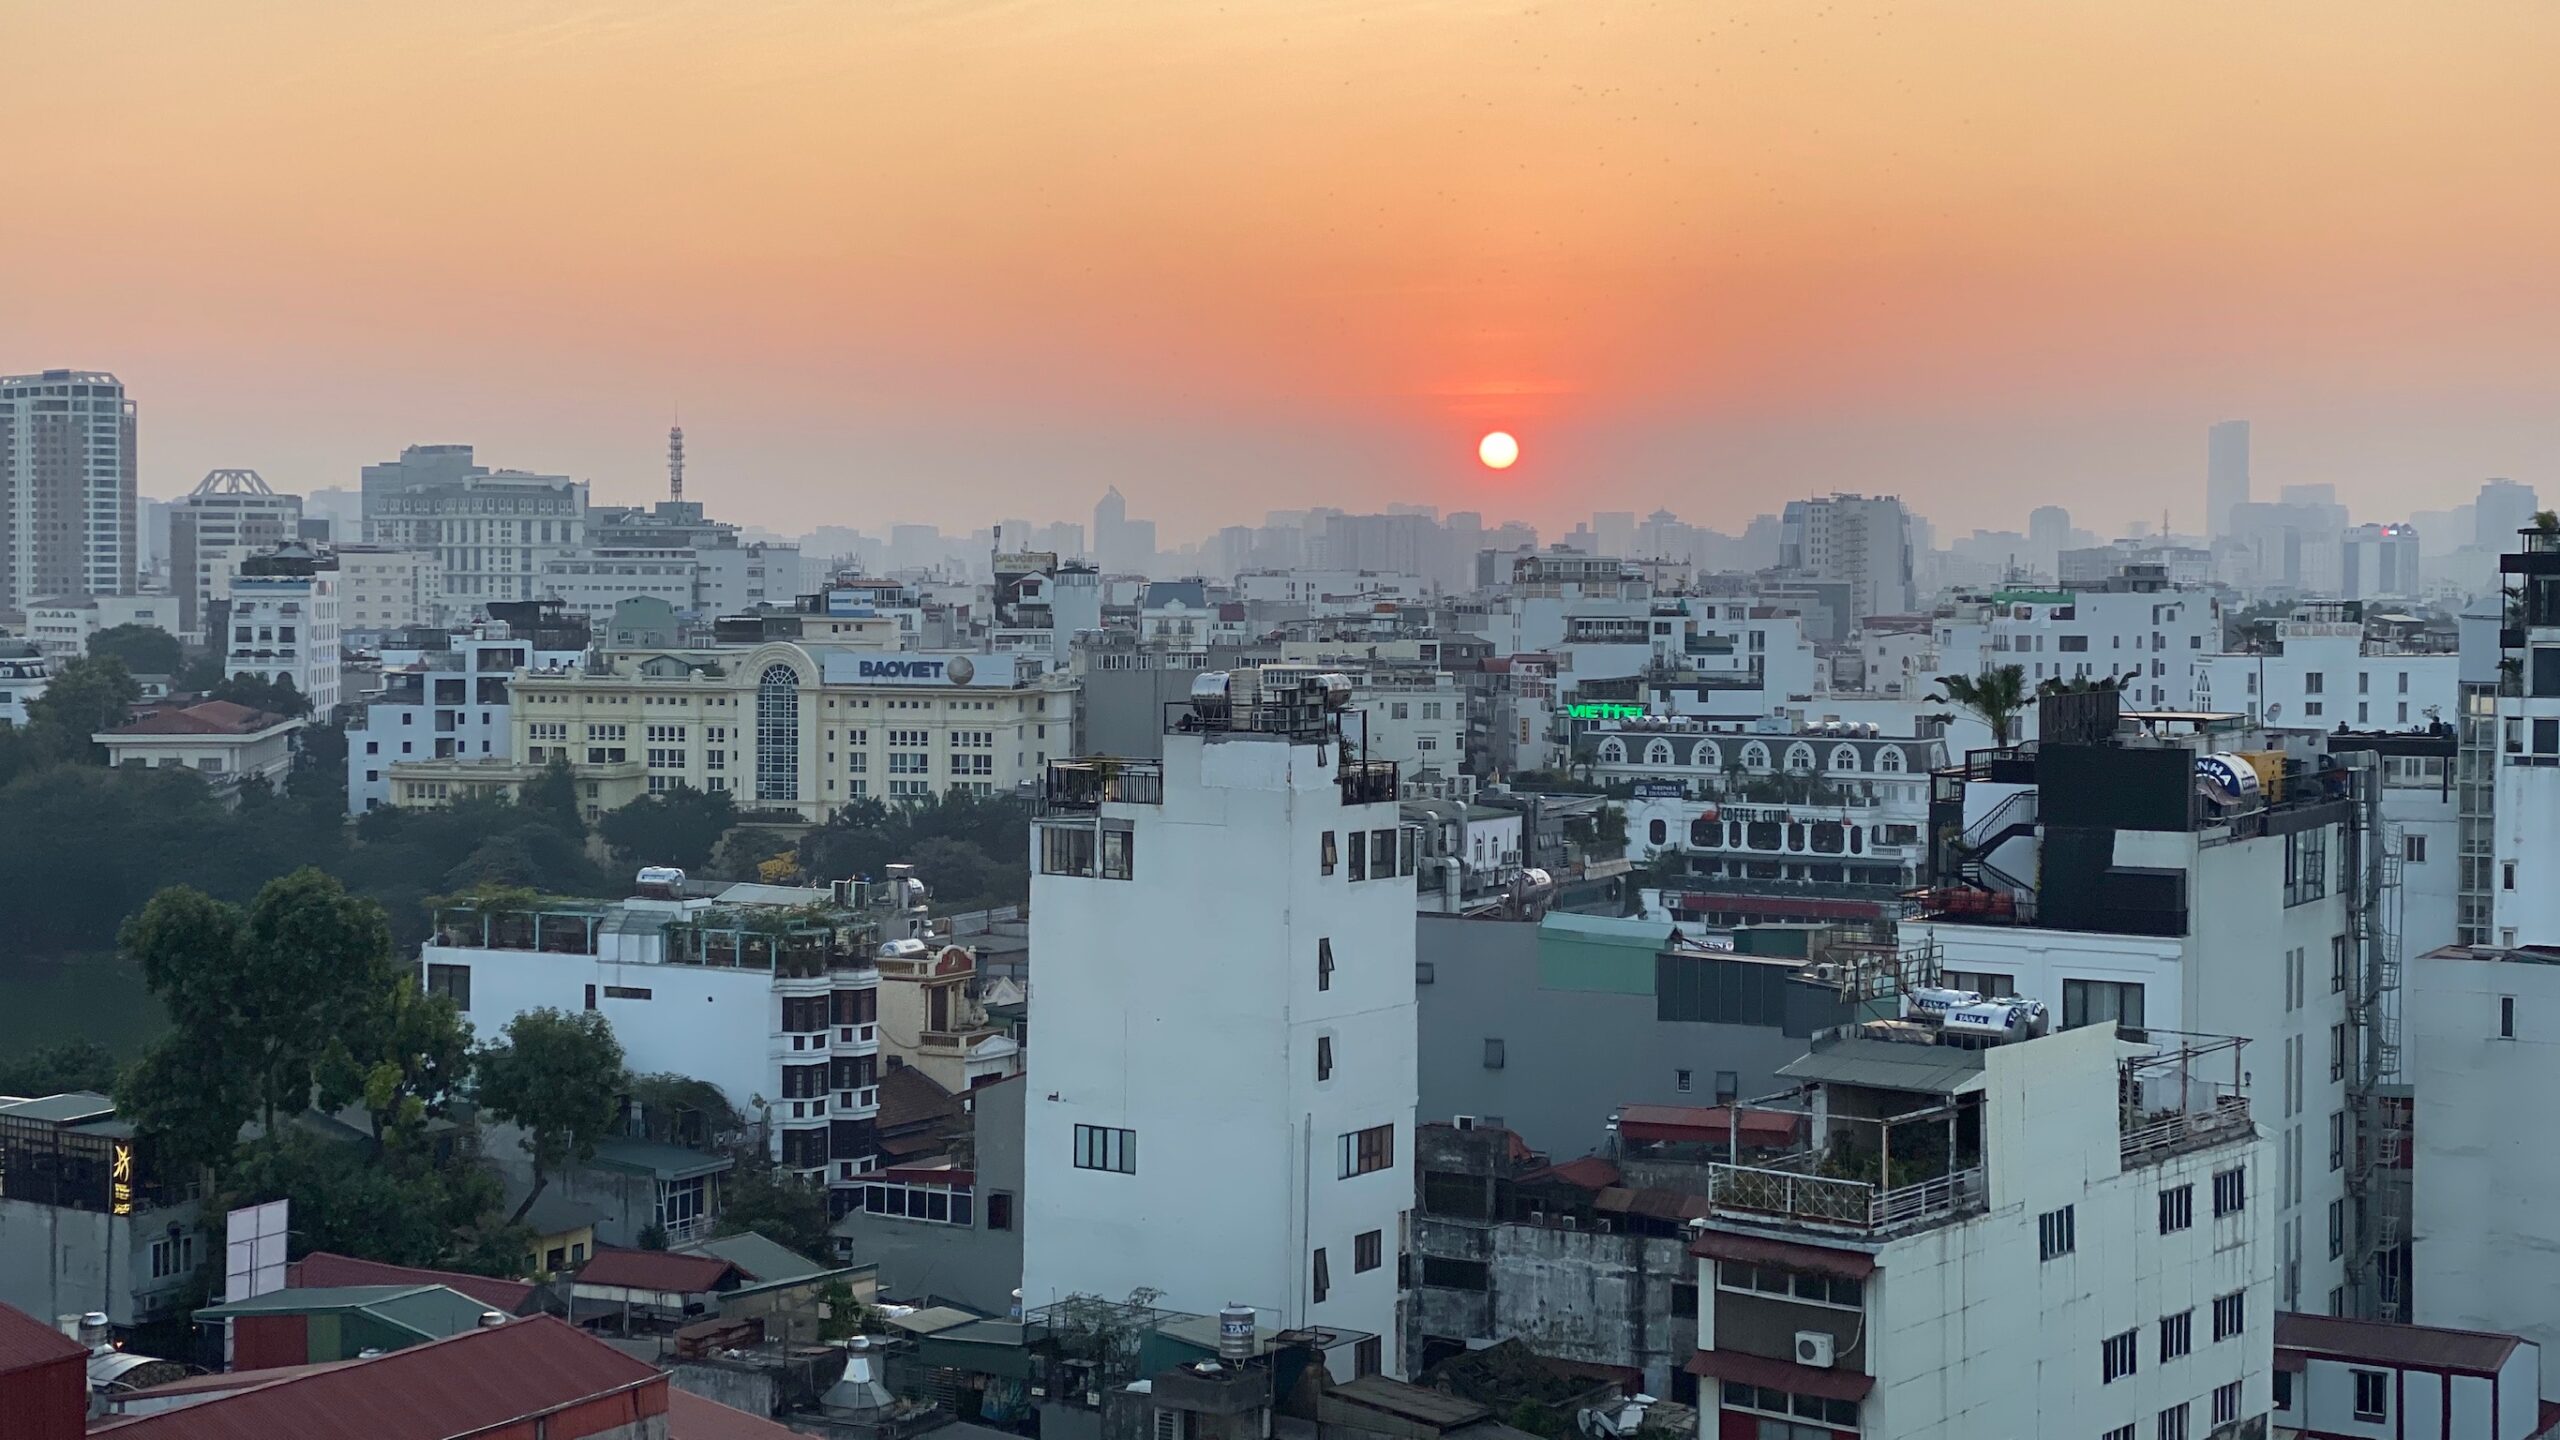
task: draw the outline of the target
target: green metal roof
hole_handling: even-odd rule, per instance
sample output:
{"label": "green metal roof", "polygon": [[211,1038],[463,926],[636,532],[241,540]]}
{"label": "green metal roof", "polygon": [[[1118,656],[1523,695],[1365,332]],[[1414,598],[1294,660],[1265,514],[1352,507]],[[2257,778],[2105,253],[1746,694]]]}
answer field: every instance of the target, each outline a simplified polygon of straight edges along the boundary
{"label": "green metal roof", "polygon": [[374,1285],[280,1290],[242,1300],[207,1307],[194,1312],[197,1319],[216,1319],[246,1316],[359,1312],[425,1339],[439,1338],[474,1329],[489,1306],[442,1285]]}

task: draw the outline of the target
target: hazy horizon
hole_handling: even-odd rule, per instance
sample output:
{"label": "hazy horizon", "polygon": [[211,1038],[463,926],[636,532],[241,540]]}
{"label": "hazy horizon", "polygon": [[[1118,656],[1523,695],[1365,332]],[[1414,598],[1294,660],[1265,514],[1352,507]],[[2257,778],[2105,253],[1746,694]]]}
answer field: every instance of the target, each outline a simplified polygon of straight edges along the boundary
{"label": "hazy horizon", "polygon": [[[141,409],[142,489],[166,497],[214,467],[250,466],[285,490],[343,486],[408,443],[473,442],[486,462],[589,478],[600,502],[660,495],[665,426],[682,409],[693,493],[725,518],[775,529],[1088,517],[1107,484],[1174,543],[1275,509],[1422,502],[1565,529],[1594,509],[1654,510],[1732,532],[1793,494],[1898,493],[1950,538],[2057,502],[2101,534],[2134,519],[2200,528],[2206,425],[2251,419],[2257,489],[2330,482],[2361,520],[2458,505],[2493,474],[2560,491],[2560,264],[2560,95],[2546,81],[2560,10],[2516,0],[2425,10],[1986,0],[1953,16],[1844,5],[1123,0],[1108,6],[957,1],[348,7],[282,0],[220,8],[147,0],[122,7],[37,6],[14,18],[0,111],[17,123],[0,373],[66,366],[117,371]],[[1497,426],[1520,435],[1523,461],[1498,477],[1473,461],[1476,434]]]}

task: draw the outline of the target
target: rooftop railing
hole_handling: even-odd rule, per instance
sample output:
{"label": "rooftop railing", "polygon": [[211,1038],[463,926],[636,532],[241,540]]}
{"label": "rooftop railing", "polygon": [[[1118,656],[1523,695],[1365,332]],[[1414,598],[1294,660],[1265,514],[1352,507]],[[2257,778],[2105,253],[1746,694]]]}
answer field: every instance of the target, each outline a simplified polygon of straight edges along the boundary
{"label": "rooftop railing", "polygon": [[1042,809],[1051,812],[1091,811],[1104,803],[1162,804],[1164,791],[1162,763],[1158,761],[1094,758],[1052,762],[1048,767],[1042,794]]}
{"label": "rooftop railing", "polygon": [[1393,802],[1399,798],[1397,765],[1391,761],[1342,761],[1338,768],[1337,779],[1344,805]]}
{"label": "rooftop railing", "polygon": [[1714,1212],[1735,1218],[1866,1234],[1882,1234],[1935,1222],[1981,1209],[1986,1197],[1983,1167],[1978,1165],[1895,1187],[1811,1173],[1816,1153],[1806,1152],[1762,1165],[1715,1163],[1708,1166],[1708,1199]]}

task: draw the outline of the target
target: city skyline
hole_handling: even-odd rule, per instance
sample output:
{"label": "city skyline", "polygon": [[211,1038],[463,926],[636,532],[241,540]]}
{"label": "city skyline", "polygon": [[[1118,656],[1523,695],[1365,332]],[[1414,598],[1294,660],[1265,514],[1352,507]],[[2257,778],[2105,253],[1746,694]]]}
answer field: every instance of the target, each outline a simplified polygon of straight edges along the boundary
{"label": "city skyline", "polygon": [[[2537,376],[2560,357],[2560,294],[2545,279],[2560,214],[2533,186],[2560,108],[2531,63],[2560,37],[2560,15],[2518,4],[2400,17],[2283,3],[2242,13],[1998,4],[1958,20],[1835,10],[1240,4],[1208,16],[1165,2],[1095,12],[965,4],[712,8],[668,1],[538,18],[484,2],[399,14],[276,3],[242,16],[164,4],[31,14],[9,92],[26,115],[82,115],[82,143],[22,151],[18,184],[52,197],[0,241],[19,286],[8,369],[112,369],[144,406],[143,490],[174,496],[211,468],[252,467],[294,492],[335,485],[406,443],[467,440],[503,463],[594,480],[600,501],[654,497],[664,428],[681,409],[694,439],[695,487],[760,526],[1083,511],[1111,483],[1177,536],[1267,509],[1415,501],[1558,524],[1592,502],[1734,528],[1788,495],[1898,492],[1949,532],[2002,523],[2048,497],[2108,528],[2137,517],[2204,529],[2199,431],[2222,418],[2253,420],[2257,484],[2330,483],[2361,513],[2452,504],[2493,474],[2551,487],[2560,427]],[[1517,432],[1525,458],[1498,478],[1473,460],[1478,435]]]}

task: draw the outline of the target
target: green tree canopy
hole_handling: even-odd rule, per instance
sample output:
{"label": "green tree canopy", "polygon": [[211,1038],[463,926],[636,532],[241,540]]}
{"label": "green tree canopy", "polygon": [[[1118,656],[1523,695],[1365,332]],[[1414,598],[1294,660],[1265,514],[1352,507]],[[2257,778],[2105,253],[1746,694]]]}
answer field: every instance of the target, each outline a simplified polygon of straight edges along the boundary
{"label": "green tree canopy", "polygon": [[550,1180],[569,1165],[589,1158],[615,1121],[624,1084],[624,1054],[602,1014],[541,1008],[522,1012],[508,1023],[502,1039],[477,1052],[478,1098],[485,1113],[523,1128],[523,1145],[533,1164],[534,1183],[509,1221],[519,1224]]}
{"label": "green tree canopy", "polygon": [[523,784],[517,804],[525,814],[544,820],[563,832],[582,839],[587,832],[575,773],[564,757],[555,753],[542,770]]}
{"label": "green tree canopy", "polygon": [[[802,839],[799,853],[803,870],[815,880],[881,875],[888,864],[912,861],[933,890],[936,904],[950,910],[1019,902],[1028,898],[1028,805],[1013,797],[955,793],[902,800],[893,806],[868,798],[852,802]],[[946,841],[955,848],[926,851],[927,842]]]}
{"label": "green tree canopy", "polygon": [[120,661],[130,673],[138,675],[174,676],[184,664],[184,649],[176,636],[160,628],[136,624],[122,624],[94,632],[88,639],[87,652],[91,657],[112,657]]}
{"label": "green tree canopy", "polygon": [[122,661],[111,655],[73,659],[53,674],[43,695],[28,705],[29,737],[45,755],[61,760],[103,763],[106,751],[91,740],[94,734],[124,725],[141,691]]}
{"label": "green tree canopy", "polygon": [[2022,666],[2014,664],[1988,668],[1977,677],[1947,676],[1939,680],[1939,693],[1933,697],[1972,712],[1991,729],[1996,747],[2007,747],[2015,736],[2017,718],[2030,699]]}
{"label": "green tree canopy", "polygon": [[670,865],[690,870],[703,869],[736,820],[736,806],[726,791],[706,792],[679,785],[664,793],[646,795],[602,816],[596,830],[624,865]]}
{"label": "green tree canopy", "polygon": [[307,717],[311,712],[311,700],[289,679],[273,679],[253,674],[227,676],[211,687],[208,693],[211,699],[228,701],[255,710],[292,717]]}
{"label": "green tree canopy", "polygon": [[[470,1164],[437,1165],[424,1155],[399,1152],[380,1155],[363,1147],[290,1129],[272,1144],[247,1148],[222,1178],[217,1210],[280,1198],[291,1201],[294,1230],[289,1249],[295,1256],[322,1249],[393,1264],[430,1267],[467,1263],[476,1250],[475,1234],[494,1225],[500,1190],[493,1174]],[[511,1265],[494,1273],[520,1272],[524,1250],[520,1243],[513,1249]]]}
{"label": "green tree canopy", "polygon": [[0,1058],[0,1095],[37,1096],[73,1091],[112,1093],[119,1068],[110,1050],[94,1040],[75,1038],[34,1051]]}

